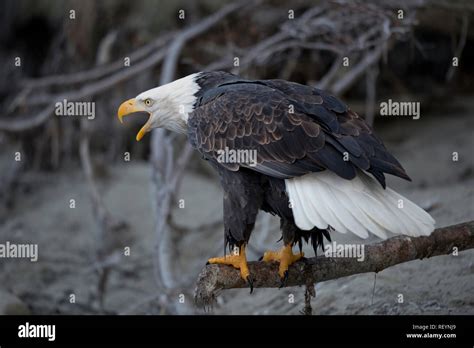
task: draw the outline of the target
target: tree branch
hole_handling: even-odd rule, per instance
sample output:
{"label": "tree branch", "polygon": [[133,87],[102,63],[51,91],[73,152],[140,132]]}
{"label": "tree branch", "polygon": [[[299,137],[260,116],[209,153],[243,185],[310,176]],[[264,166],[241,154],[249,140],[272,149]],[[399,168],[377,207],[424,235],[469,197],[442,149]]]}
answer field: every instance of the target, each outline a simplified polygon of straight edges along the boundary
{"label": "tree branch", "polygon": [[[378,272],[395,265],[413,260],[449,254],[456,250],[460,251],[474,248],[474,220],[456,225],[436,229],[430,236],[413,237],[401,236],[394,237],[379,243],[371,245],[365,245],[365,257],[363,261],[359,261],[355,258],[333,258],[321,256],[307,259],[296,263],[289,268],[289,275],[286,287],[306,285],[362,273],[373,272]],[[194,293],[196,304],[206,306],[212,304],[222,289],[243,288],[249,286],[241,278],[238,270],[226,265],[220,265],[212,264],[205,267],[199,275]],[[254,288],[276,288],[280,286],[277,263],[249,262],[249,270],[255,277]]]}
{"label": "tree branch", "polygon": [[[190,145],[186,144],[181,153],[179,163],[174,162],[172,143],[164,130],[155,130],[151,136],[151,142],[152,186],[154,190],[153,202],[155,209],[156,222],[155,229],[156,240],[155,277],[159,286],[165,289],[171,289],[175,287],[176,282],[173,277],[172,266],[172,254],[171,240],[169,234],[169,217],[173,200],[172,194],[177,190],[184,172],[185,167],[192,153]],[[216,25],[227,16],[248,4],[248,0],[227,5],[215,13],[176,34],[171,45],[166,51],[162,68],[160,80],[161,85],[171,82],[175,77],[176,69],[181,52],[187,42],[200,35]]]}
{"label": "tree branch", "polygon": [[180,54],[186,42],[196,37],[205,32],[225,18],[228,15],[242,7],[250,3],[247,1],[242,1],[227,5],[218,11],[198,23],[187,28],[180,32],[174,39],[173,44],[169,47],[166,58],[163,64],[162,73],[160,81],[163,84],[170,82],[174,79],[176,68]]}
{"label": "tree branch", "polygon": [[[25,79],[21,81],[22,85],[31,89],[49,87],[55,85],[65,85],[81,83],[101,78],[105,76],[116,72],[125,68],[123,58],[121,58],[113,62],[92,67],[92,69],[73,73],[47,76],[45,77]],[[137,49],[129,54],[130,61],[134,63],[146,57],[162,47],[169,42],[175,34],[175,32],[170,32],[160,36],[149,43]]]}

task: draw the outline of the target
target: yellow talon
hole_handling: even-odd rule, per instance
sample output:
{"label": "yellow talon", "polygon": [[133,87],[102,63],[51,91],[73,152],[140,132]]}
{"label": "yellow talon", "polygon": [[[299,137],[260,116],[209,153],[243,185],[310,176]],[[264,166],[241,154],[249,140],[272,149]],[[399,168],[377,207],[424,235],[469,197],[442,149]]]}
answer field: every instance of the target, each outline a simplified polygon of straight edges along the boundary
{"label": "yellow talon", "polygon": [[237,252],[230,255],[227,255],[223,257],[212,258],[208,260],[208,263],[213,264],[219,264],[230,265],[240,270],[241,277],[246,281],[252,286],[250,278],[249,279],[250,274],[247,263],[245,250],[245,246],[242,245],[240,248],[238,254]]}
{"label": "yellow talon", "polygon": [[268,262],[273,261],[277,261],[280,263],[279,268],[279,272],[280,278],[286,278],[286,273],[290,265],[294,263],[304,257],[304,253],[302,252],[297,254],[293,254],[291,245],[286,245],[278,251],[269,251],[265,252],[263,257],[263,261]]}

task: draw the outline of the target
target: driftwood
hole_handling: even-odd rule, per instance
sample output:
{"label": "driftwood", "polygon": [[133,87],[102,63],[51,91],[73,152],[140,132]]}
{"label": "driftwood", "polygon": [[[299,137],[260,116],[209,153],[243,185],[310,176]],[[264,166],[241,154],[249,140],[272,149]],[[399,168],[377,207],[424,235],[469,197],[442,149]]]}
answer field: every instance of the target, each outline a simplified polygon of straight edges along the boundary
{"label": "driftwood", "polygon": [[[355,258],[327,258],[323,256],[316,257],[297,262],[289,268],[289,275],[285,286],[307,286],[311,284],[362,273],[373,272],[379,272],[389,267],[402,263],[418,259],[422,259],[440,255],[454,254],[461,251],[474,248],[474,221],[436,229],[430,236],[415,237],[397,236],[376,244],[365,246],[365,261],[359,261]],[[212,264],[205,267],[199,274],[194,294],[196,303],[204,306],[211,305],[222,290],[236,288],[245,288],[249,286],[240,276],[240,272],[230,266]],[[278,263],[267,263],[262,262],[249,262],[249,269],[255,280],[253,284],[254,288],[279,288],[281,284],[278,274]]]}
{"label": "driftwood", "polygon": [[[153,198],[156,220],[155,230],[156,240],[155,277],[160,288],[169,289],[176,287],[176,282],[173,278],[172,263],[172,247],[169,234],[169,222],[171,211],[171,206],[174,201],[173,192],[177,191],[184,173],[184,169],[192,153],[191,147],[187,144],[181,152],[176,162],[173,153],[173,147],[167,132],[161,129],[154,131],[151,135],[151,155],[152,173],[151,180],[154,191]],[[176,67],[182,50],[187,42],[213,27],[227,16],[241,8],[249,2],[240,2],[227,5],[215,13],[176,34],[171,45],[167,50],[165,55],[160,78],[160,85],[171,82],[175,77]]]}

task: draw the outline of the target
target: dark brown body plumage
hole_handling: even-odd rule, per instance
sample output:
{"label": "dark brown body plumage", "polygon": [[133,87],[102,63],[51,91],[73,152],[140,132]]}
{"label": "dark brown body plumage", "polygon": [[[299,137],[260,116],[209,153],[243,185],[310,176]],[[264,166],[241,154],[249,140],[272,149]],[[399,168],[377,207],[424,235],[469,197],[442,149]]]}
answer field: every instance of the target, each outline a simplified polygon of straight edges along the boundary
{"label": "dark brown body plumage", "polygon": [[[284,179],[329,169],[346,180],[354,179],[358,169],[370,173],[385,187],[384,172],[409,179],[402,167],[394,157],[388,153],[383,144],[373,133],[371,127],[361,118],[338,99],[318,89],[282,80],[245,80],[225,72],[201,73],[197,81],[200,86],[194,111],[188,117],[188,137],[191,144],[218,170],[224,190],[224,218],[226,243],[232,246],[248,242],[258,211],[262,210],[280,216],[284,243],[296,243],[311,238],[313,246],[322,245],[323,236],[329,237],[328,232],[319,230],[303,231],[296,227],[286,191]],[[253,168],[244,164],[218,162],[218,152],[225,149],[256,150],[258,163]]]}

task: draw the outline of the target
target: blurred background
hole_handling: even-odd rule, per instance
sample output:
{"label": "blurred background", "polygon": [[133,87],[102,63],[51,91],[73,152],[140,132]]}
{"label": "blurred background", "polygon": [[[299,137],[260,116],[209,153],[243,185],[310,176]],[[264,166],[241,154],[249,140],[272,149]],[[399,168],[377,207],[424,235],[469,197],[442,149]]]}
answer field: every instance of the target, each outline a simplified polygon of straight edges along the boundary
{"label": "blurred background", "polygon": [[[413,179],[411,183],[389,177],[388,184],[430,212],[440,227],[474,219],[474,82],[474,3],[468,0],[380,1],[196,1],[106,0],[102,1],[3,0],[0,5],[0,243],[38,243],[39,260],[0,259],[0,314],[190,314],[203,312],[193,304],[193,290],[197,275],[209,258],[223,254],[222,194],[216,174],[188,146],[184,137],[156,130],[138,144],[134,136],[146,120],[146,115],[129,118],[122,126],[115,117],[119,104],[143,91],[200,70],[227,70],[248,78],[281,78],[329,90],[366,118]],[[466,252],[403,264],[380,272],[374,285],[374,274],[358,275],[317,284],[313,312],[317,314],[474,314],[474,252]],[[299,314],[304,304],[304,288],[279,289],[233,290],[222,293],[212,314]],[[278,220],[261,212],[251,243],[249,259],[257,259],[265,250],[279,247]],[[421,102],[421,118],[380,116],[380,103],[388,100]],[[64,100],[94,102],[95,118],[55,115],[55,104]],[[361,243],[346,236],[334,235],[335,241]]]}

